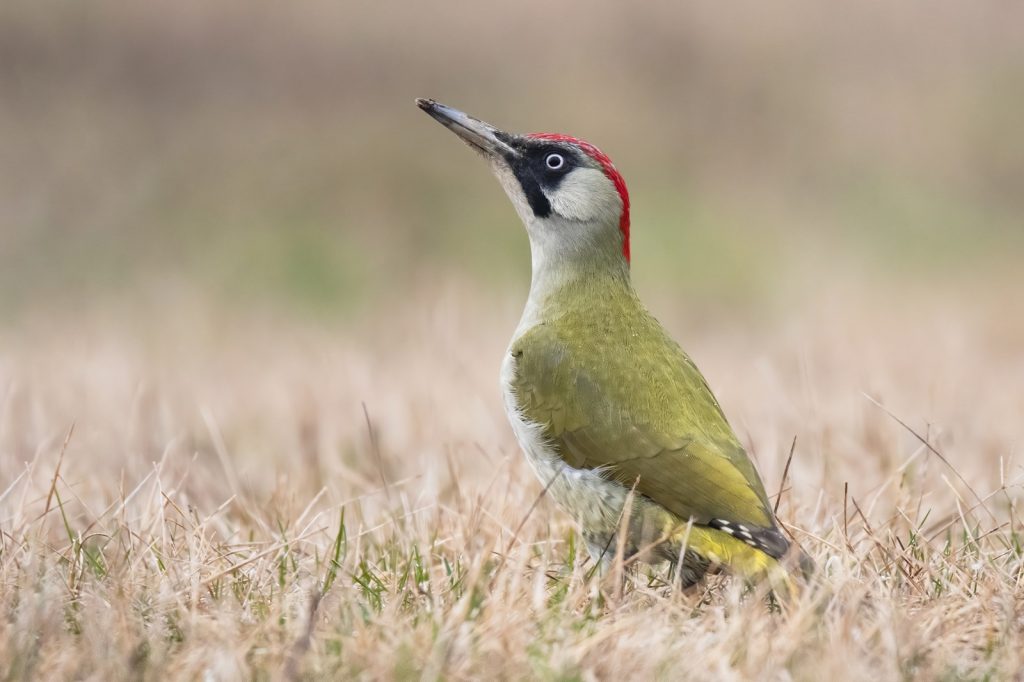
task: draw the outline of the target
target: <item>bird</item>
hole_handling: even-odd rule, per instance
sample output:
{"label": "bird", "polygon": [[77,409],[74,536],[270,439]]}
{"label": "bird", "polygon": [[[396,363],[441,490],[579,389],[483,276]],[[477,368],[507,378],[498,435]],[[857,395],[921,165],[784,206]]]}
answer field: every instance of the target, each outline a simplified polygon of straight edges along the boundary
{"label": "bird", "polygon": [[[431,99],[419,98],[416,105],[486,158],[526,229],[531,248],[532,274],[527,302],[501,365],[500,379],[505,406],[514,435],[548,495],[576,521],[592,560],[606,574],[617,552],[650,563],[669,561],[681,586],[694,586],[710,572],[726,571],[753,583],[765,581],[792,592],[790,542],[781,531],[758,473],[699,369],[641,302],[631,282],[630,241],[630,199],[624,179],[607,155],[590,143],[568,135],[547,133],[513,134]],[[810,560],[800,552],[799,564]]]}

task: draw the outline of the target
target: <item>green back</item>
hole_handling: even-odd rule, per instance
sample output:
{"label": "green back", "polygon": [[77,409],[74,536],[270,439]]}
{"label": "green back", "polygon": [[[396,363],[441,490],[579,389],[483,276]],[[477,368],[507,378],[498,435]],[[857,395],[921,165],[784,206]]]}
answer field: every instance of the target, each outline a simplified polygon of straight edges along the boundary
{"label": "green back", "polygon": [[567,464],[577,468],[605,469],[609,476],[647,496],[681,518],[704,524],[715,518],[767,529],[775,526],[761,480],[697,367],[641,304],[627,282],[589,280],[585,294],[569,286],[542,303],[541,321],[514,340],[511,350],[517,362],[511,386],[524,417],[543,426],[544,434]]}

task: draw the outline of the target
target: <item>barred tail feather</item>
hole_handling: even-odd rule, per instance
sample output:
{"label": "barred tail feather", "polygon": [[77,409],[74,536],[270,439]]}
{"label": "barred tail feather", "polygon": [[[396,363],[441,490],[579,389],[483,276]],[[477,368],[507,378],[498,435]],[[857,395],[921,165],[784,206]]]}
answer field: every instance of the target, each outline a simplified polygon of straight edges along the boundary
{"label": "barred tail feather", "polygon": [[693,552],[726,569],[731,573],[751,582],[758,583],[767,581],[774,591],[790,595],[795,594],[795,587],[789,573],[780,561],[765,552],[726,532],[706,526],[693,526],[688,529],[684,527],[673,535],[672,544],[679,546],[685,542],[687,553]]}

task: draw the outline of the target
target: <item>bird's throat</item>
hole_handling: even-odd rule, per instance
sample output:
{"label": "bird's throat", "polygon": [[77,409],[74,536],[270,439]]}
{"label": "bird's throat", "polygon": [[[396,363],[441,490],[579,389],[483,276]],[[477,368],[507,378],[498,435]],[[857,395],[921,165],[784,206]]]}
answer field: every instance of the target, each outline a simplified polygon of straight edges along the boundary
{"label": "bird's throat", "polygon": [[591,267],[578,263],[537,263],[535,259],[530,291],[517,331],[516,336],[541,323],[557,324],[559,320],[569,315],[606,315],[610,311],[630,312],[642,309],[642,305],[634,292],[627,267]]}
{"label": "bird's throat", "polygon": [[566,221],[559,225],[546,221],[542,224],[527,225],[527,230],[530,236],[532,269],[530,299],[535,305],[554,298],[618,295],[633,295],[629,264],[623,256],[617,230]]}

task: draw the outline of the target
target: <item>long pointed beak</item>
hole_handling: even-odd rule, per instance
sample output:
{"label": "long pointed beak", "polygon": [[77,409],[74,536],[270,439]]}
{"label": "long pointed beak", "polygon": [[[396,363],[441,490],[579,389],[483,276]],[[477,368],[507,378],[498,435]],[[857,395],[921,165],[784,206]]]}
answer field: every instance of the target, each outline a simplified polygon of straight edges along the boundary
{"label": "long pointed beak", "polygon": [[463,112],[430,99],[418,98],[415,103],[432,117],[457,135],[468,144],[488,157],[509,159],[517,154],[516,150],[507,143],[513,136],[471,116]]}

